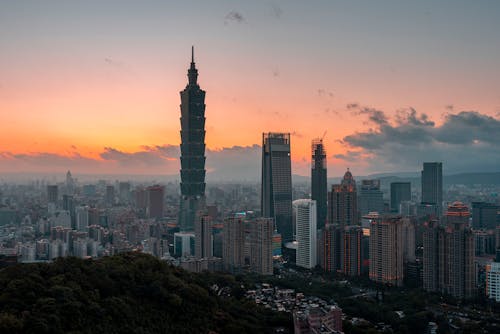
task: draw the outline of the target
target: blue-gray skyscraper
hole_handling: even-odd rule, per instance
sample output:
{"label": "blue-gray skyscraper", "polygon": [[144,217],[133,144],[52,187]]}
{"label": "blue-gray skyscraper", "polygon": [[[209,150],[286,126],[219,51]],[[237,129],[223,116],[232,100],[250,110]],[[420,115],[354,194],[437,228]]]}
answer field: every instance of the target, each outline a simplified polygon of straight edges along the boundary
{"label": "blue-gray skyscraper", "polygon": [[443,190],[442,169],[442,162],[423,162],[423,169],[421,175],[421,188],[422,193],[421,200],[422,204],[425,204],[435,206],[436,212],[435,212],[439,217],[442,213]]}
{"label": "blue-gray skyscraper", "polygon": [[325,225],[327,214],[328,191],[327,188],[327,168],[326,151],[322,139],[314,139],[312,143],[312,152],[311,175],[311,198],[317,202],[317,228],[322,229]]}
{"label": "blue-gray skyscraper", "polygon": [[290,133],[264,133],[262,145],[262,166],[261,213],[263,217],[275,219],[277,230],[282,236],[283,243],[292,241],[293,237],[292,214],[292,195],[291,172],[290,141]]}
{"label": "blue-gray skyscraper", "polygon": [[185,89],[180,92],[181,100],[181,116],[180,120],[181,124],[181,155],[180,159],[181,163],[181,195],[179,217],[179,226],[182,231],[194,230],[194,223],[197,211],[201,209],[205,203],[205,136],[205,92],[199,86],[197,82],[198,72],[195,66],[194,57],[194,47],[192,50],[192,59],[188,73],[188,83]]}

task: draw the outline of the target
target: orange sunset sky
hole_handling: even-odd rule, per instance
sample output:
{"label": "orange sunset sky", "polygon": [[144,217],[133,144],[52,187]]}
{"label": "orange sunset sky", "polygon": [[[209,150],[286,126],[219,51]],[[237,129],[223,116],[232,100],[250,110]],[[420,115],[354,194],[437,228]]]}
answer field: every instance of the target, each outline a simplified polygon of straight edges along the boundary
{"label": "orange sunset sky", "polygon": [[376,172],[418,171],[423,161],[443,161],[445,172],[498,171],[500,155],[500,2],[425,1],[413,2],[389,1],[319,1],[314,4],[296,1],[265,1],[256,3],[244,1],[188,1],[180,3],[165,1],[49,1],[0,1],[0,172],[62,172],[70,168],[73,173],[160,174],[178,174],[179,116],[179,91],[186,86],[191,44],[194,45],[200,85],[206,92],[207,167],[210,172],[223,172],[225,168],[242,171],[230,175],[235,178],[259,176],[261,132],[272,131],[291,132],[293,173],[309,175],[311,139],[324,135],[328,154],[329,177],[340,176],[348,166],[358,176]]}

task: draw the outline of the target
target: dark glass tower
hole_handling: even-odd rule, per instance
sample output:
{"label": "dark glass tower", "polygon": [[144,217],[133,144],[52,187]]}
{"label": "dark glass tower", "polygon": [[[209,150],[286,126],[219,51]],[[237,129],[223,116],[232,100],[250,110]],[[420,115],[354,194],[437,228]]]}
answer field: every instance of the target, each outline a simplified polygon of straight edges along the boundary
{"label": "dark glass tower", "polygon": [[311,198],[317,202],[317,229],[323,229],[327,216],[327,168],[326,153],[322,139],[314,139],[312,142],[312,155],[311,178]]}
{"label": "dark glass tower", "polygon": [[290,133],[264,133],[262,145],[262,166],[261,211],[262,216],[268,218],[274,218],[276,223],[278,233],[282,234],[282,243],[293,241],[292,213],[292,195],[291,172],[290,141]]}
{"label": "dark glass tower", "polygon": [[436,213],[439,217],[442,213],[443,190],[442,169],[442,162],[423,162],[423,169],[421,175],[421,188],[422,193],[421,202],[424,204],[430,204],[436,206]]}
{"label": "dark glass tower", "polygon": [[182,231],[190,231],[194,229],[194,222],[198,211],[202,209],[205,203],[205,107],[205,92],[199,86],[197,82],[198,72],[195,66],[194,57],[194,48],[192,48],[192,59],[188,73],[188,83],[185,89],[180,92],[181,100],[181,115],[180,119],[181,125],[181,155],[180,159],[181,163],[181,195],[179,217],[179,226]]}

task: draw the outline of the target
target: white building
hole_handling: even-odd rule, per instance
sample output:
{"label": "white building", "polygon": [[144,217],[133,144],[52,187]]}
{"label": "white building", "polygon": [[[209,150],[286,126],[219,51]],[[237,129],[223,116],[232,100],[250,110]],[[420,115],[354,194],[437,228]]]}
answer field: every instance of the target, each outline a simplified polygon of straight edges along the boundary
{"label": "white building", "polygon": [[486,293],[489,298],[493,299],[497,302],[500,302],[500,262],[493,262],[486,266]]}
{"label": "white building", "polygon": [[315,267],[317,263],[317,231],[316,201],[308,199],[300,199],[293,202],[293,217],[295,225],[296,241],[298,242],[298,246],[296,256],[296,265],[299,266],[310,269]]}

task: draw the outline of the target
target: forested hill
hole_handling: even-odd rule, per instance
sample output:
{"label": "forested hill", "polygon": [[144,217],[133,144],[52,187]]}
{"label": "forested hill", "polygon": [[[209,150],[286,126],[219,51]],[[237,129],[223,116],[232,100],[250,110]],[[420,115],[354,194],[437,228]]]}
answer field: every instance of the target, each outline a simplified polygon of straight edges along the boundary
{"label": "forested hill", "polygon": [[[75,258],[62,258],[47,264],[21,264],[0,270],[0,333],[205,333],[209,332],[224,333],[259,333],[274,332],[275,327],[291,328],[292,322],[290,316],[265,310],[240,297],[244,291],[239,291],[232,276],[217,274],[194,274],[171,266],[148,255],[137,253],[128,253],[96,260],[83,260]],[[231,297],[221,297],[209,287],[215,284],[231,287]]]}

